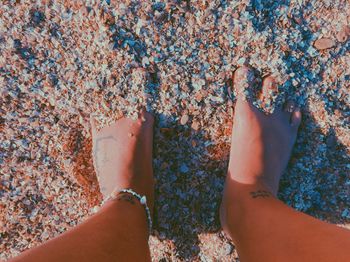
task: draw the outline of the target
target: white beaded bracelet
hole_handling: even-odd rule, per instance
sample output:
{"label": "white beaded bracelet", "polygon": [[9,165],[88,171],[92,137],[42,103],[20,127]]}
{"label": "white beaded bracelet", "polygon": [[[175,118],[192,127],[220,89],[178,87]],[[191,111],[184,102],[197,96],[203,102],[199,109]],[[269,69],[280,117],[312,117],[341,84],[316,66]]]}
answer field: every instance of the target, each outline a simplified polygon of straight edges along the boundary
{"label": "white beaded bracelet", "polygon": [[131,189],[120,189],[122,190],[117,190],[112,192],[109,196],[102,201],[102,204],[105,204],[107,201],[116,199],[118,195],[122,193],[126,193],[130,194],[139,200],[140,204],[144,206],[145,209],[148,222],[149,233],[151,234],[153,224],[150,210],[147,204],[147,199],[145,195],[143,196],[142,196]]}

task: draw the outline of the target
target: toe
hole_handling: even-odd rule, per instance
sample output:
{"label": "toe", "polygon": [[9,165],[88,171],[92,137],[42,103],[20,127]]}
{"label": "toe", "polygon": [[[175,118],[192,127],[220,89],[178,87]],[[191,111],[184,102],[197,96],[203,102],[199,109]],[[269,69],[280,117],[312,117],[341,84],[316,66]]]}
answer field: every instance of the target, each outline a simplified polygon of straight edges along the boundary
{"label": "toe", "polygon": [[237,97],[237,105],[240,104],[248,104],[246,101],[245,90],[246,90],[251,86],[254,79],[254,75],[252,70],[251,68],[246,66],[241,66],[243,67],[240,67],[234,72],[233,77],[233,81],[234,89],[236,93]]}
{"label": "toe", "polygon": [[302,118],[302,116],[300,108],[296,107],[291,116],[290,122],[292,126],[296,128],[296,130],[299,126],[301,122]]}
{"label": "toe", "polygon": [[97,126],[96,121],[93,115],[91,113],[90,118],[91,133],[93,137],[95,136],[97,131],[97,127],[95,126]]}
{"label": "toe", "polygon": [[139,115],[139,119],[138,120],[139,124],[140,124],[144,127],[153,127],[154,121],[154,117],[151,113],[147,112],[145,108],[144,108],[140,111]]}
{"label": "toe", "polygon": [[270,76],[263,78],[263,83],[260,98],[262,99],[266,99],[272,96],[274,92],[277,92],[277,85],[274,77]]}
{"label": "toe", "polygon": [[292,113],[293,113],[296,107],[296,105],[294,101],[290,100],[289,100],[284,104],[283,109],[283,115],[286,119],[286,121],[287,119],[289,123],[291,120]]}
{"label": "toe", "polygon": [[155,123],[154,122],[154,116],[150,113],[145,110],[144,109],[141,113],[141,119],[143,122],[147,122],[151,124]]}
{"label": "toe", "polygon": [[248,101],[246,96],[245,94],[245,90],[252,91],[249,89],[253,88],[255,81],[256,81],[253,69],[247,66],[242,66],[237,69],[234,73],[233,78],[234,89],[236,92],[237,96],[237,100],[235,108],[236,114],[235,112],[236,117],[238,115],[246,115],[246,113],[250,111],[259,114],[259,110]]}
{"label": "toe", "polygon": [[239,97],[243,95],[245,88],[246,90],[249,86],[250,75],[252,74],[252,69],[246,66],[241,66],[243,67],[240,67],[234,72],[233,79],[234,88],[238,96]]}
{"label": "toe", "polygon": [[[268,76],[263,79],[262,88],[258,97],[260,101],[261,101],[264,108],[271,104],[273,96],[277,93],[278,90],[277,85],[275,78],[271,76]],[[281,108],[280,107],[276,107],[275,109],[275,113],[279,113],[281,112]]]}

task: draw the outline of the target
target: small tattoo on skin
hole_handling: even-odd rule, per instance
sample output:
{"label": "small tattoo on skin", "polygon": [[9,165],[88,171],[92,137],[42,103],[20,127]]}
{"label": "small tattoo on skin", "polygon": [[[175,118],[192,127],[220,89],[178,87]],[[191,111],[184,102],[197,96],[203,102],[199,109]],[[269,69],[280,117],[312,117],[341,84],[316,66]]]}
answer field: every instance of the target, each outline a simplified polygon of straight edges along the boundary
{"label": "small tattoo on skin", "polygon": [[101,170],[99,170],[101,166],[109,161],[109,159],[107,155],[107,152],[102,152],[104,153],[101,160],[100,155],[98,154],[100,150],[100,142],[105,141],[112,140],[117,141],[117,139],[113,136],[103,136],[105,137],[100,137],[96,139],[94,144],[93,151],[93,157],[95,165],[97,175],[99,175],[100,171]]}
{"label": "small tattoo on skin", "polygon": [[258,197],[265,198],[270,197],[272,195],[269,191],[263,190],[260,190],[256,191],[250,192],[251,197],[254,198],[260,198]]}
{"label": "small tattoo on skin", "polygon": [[133,205],[135,205],[135,201],[133,196],[126,194],[122,194],[118,196],[117,199],[119,201],[125,201],[131,203]]}

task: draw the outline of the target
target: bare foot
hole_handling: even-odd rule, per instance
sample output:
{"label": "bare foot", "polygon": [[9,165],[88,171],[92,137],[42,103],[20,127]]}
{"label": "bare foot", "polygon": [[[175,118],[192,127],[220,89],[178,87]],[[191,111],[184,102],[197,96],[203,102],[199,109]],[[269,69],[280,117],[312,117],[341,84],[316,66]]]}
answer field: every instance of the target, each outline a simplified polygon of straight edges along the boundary
{"label": "bare foot", "polygon": [[[252,185],[276,195],[278,190],[280,178],[284,171],[289,160],[293,145],[294,145],[301,119],[301,111],[291,102],[287,103],[284,108],[277,108],[273,114],[267,115],[259,110],[239,95],[235,108],[234,123],[232,133],[232,140],[228,172],[225,188],[225,192],[221,209],[221,217],[222,225],[226,223],[224,213],[225,209],[225,205],[234,205],[234,199],[227,199],[233,195],[227,192],[234,190],[232,184]],[[246,67],[241,67],[234,73],[234,85],[239,94],[242,89],[242,84],[254,81],[254,77],[251,70]],[[263,86],[261,91],[262,95],[268,94],[270,90],[276,90],[276,83],[272,77],[266,77],[263,82]]]}
{"label": "bare foot", "polygon": [[154,186],[152,162],[153,132],[154,117],[149,113],[142,111],[136,121],[126,118],[122,118],[111,125],[103,128],[97,132],[96,125],[92,119],[93,159],[95,170],[97,174],[102,195],[105,197],[112,193],[115,189],[121,189],[130,188],[139,194],[146,195],[150,209],[152,210],[154,197]]}

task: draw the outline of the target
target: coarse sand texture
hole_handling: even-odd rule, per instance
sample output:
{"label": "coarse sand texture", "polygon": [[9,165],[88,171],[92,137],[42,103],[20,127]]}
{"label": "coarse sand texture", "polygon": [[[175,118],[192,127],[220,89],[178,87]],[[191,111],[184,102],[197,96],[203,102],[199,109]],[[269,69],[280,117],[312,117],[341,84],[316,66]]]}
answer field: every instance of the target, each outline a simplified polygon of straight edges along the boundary
{"label": "coarse sand texture", "polygon": [[279,198],[291,206],[318,218],[350,228],[350,2],[346,0],[299,0],[173,1],[89,0],[84,1],[38,0],[3,0],[0,8],[0,259],[8,259],[61,233],[87,218],[100,203],[101,197],[92,164],[91,149],[90,114],[94,115],[100,127],[124,115],[132,117],[144,105],[156,118],[154,164],[156,183],[155,216],[155,230],[149,241],[154,261],[238,261],[236,249],[221,231],[218,214],[228,161],[233,110],[236,94],[232,90],[232,72],[243,64],[252,66],[261,78],[272,74],[278,81],[278,90],[269,101],[254,100],[254,105],[269,112],[288,98],[296,101],[303,111],[303,120],[291,160],[281,183]]}

